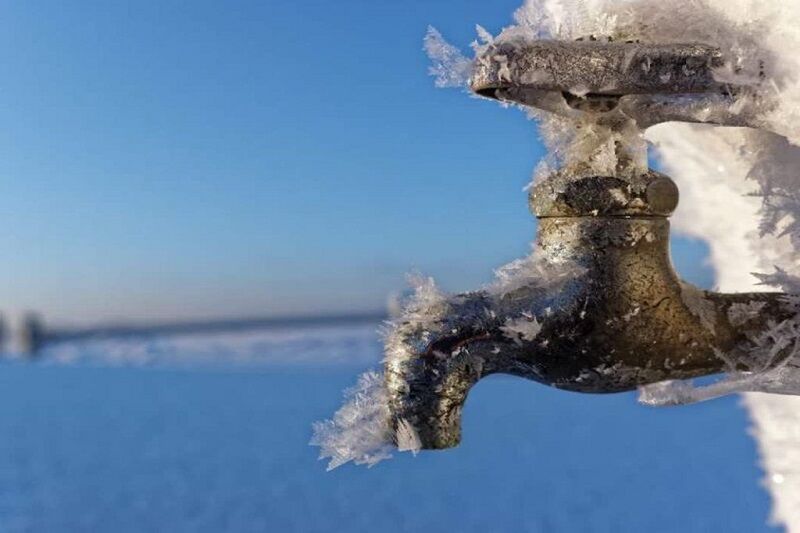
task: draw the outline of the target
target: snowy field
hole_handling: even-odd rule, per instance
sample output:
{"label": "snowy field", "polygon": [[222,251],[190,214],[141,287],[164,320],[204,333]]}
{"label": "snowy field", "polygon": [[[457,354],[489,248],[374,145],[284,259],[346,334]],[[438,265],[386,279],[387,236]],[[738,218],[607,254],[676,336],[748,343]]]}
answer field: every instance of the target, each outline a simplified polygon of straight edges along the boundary
{"label": "snowy field", "polygon": [[656,410],[637,405],[634,395],[586,396],[556,391],[518,379],[496,375],[481,382],[471,394],[464,414],[464,440],[460,449],[399,455],[370,469],[348,465],[328,473],[308,443],[312,422],[329,416],[340,406],[342,389],[352,384],[358,373],[381,358],[375,324],[189,337],[90,342],[52,347],[38,363],[6,362],[0,372],[0,529],[4,531],[203,531],[462,531],[767,531],[768,497],[760,485],[754,444],[746,434],[746,415],[735,397],[682,408]]}

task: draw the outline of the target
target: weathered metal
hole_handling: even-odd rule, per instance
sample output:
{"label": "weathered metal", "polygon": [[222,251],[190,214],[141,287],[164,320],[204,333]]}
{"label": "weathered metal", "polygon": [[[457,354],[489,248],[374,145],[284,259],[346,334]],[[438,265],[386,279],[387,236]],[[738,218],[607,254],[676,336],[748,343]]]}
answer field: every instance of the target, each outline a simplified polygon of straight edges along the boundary
{"label": "weathered metal", "polygon": [[715,47],[694,43],[662,44],[646,44],[631,42],[576,41],[572,42],[542,40],[535,42],[509,42],[491,46],[476,62],[472,77],[472,90],[481,95],[493,90],[514,87],[543,91],[551,91],[613,96],[622,96],[634,94],[673,94],[727,92],[727,86],[717,81],[713,71],[723,65],[722,54]]}
{"label": "weathered metal", "polygon": [[[565,390],[592,393],[618,392],[669,379],[683,379],[716,374],[735,366],[746,370],[748,340],[797,312],[780,293],[720,294],[701,290],[678,279],[669,256],[669,216],[678,203],[678,189],[669,177],[651,170],[610,176],[555,174],[535,186],[530,193],[530,206],[538,220],[537,255],[542,271],[568,272],[557,289],[533,279],[505,292],[478,291],[447,299],[428,322],[409,319],[396,325],[385,370],[393,425],[402,420],[417,430],[423,448],[446,448],[459,444],[461,410],[470,388],[482,377],[496,373],[516,375]],[[636,90],[658,98],[666,94],[719,90],[710,72],[719,57],[713,49],[700,45],[677,45],[640,54],[641,44],[613,46],[607,43],[549,44],[501,51],[516,67],[501,74],[479,61],[472,88],[481,94],[500,98],[504,90],[539,91],[560,97],[572,85],[581,81],[591,94],[619,98]],[[652,69],[674,73],[670,80],[640,75],[644,62],[655,53]],[[552,78],[530,75],[532,71],[552,74]],[[743,318],[740,309],[759,309]],[[688,64],[694,74],[681,75]]]}
{"label": "weathered metal", "polygon": [[509,43],[492,46],[477,59],[471,80],[471,89],[480,96],[535,107],[555,114],[570,116],[591,112],[599,123],[618,120],[622,116],[634,120],[643,128],[660,123],[674,121],[761,128],[765,125],[757,121],[751,111],[766,105],[752,86],[718,81],[715,73],[723,68],[722,55],[718,49],[699,43],[645,44],[630,42],[579,41],[575,42],[541,41],[533,43]]}

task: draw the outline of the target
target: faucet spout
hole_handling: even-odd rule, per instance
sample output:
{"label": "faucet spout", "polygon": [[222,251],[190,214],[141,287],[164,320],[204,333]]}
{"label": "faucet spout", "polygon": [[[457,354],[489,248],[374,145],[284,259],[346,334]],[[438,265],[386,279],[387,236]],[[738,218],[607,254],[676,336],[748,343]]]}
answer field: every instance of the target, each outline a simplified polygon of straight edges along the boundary
{"label": "faucet spout", "polygon": [[402,449],[416,446],[425,449],[439,449],[457,446],[460,441],[461,430],[460,425],[461,411],[469,390],[489,369],[485,364],[490,351],[491,334],[480,309],[485,300],[483,295],[477,293],[460,298],[462,304],[458,306],[452,302],[442,303],[447,309],[447,314],[426,324],[408,320],[397,323],[387,339],[387,359],[385,363],[385,374],[392,428],[398,447]]}
{"label": "faucet spout", "polygon": [[545,337],[554,333],[562,319],[557,318],[555,310],[566,313],[575,311],[577,303],[574,298],[577,271],[567,264],[550,263],[535,256],[510,264],[501,274],[503,281],[480,291],[413,302],[401,319],[394,322],[386,342],[385,376],[392,430],[399,448],[409,447],[410,442],[424,449],[439,449],[457,446],[461,435],[461,411],[471,388],[483,377],[497,373],[509,374],[547,383],[551,380],[540,364],[547,363]]}
{"label": "faucet spout", "polygon": [[[389,406],[396,443],[401,449],[416,441],[417,446],[424,449],[440,449],[458,446],[461,435],[461,412],[471,387],[485,376],[497,372],[512,373],[512,355],[519,348],[501,330],[506,319],[499,313],[498,302],[487,290],[452,297],[438,303],[438,314],[430,309],[417,310],[428,315],[427,320],[399,320],[387,338],[387,358],[385,362],[385,376],[389,399]],[[529,329],[533,332],[539,327],[532,314]],[[538,306],[533,302],[528,302],[533,308]]]}

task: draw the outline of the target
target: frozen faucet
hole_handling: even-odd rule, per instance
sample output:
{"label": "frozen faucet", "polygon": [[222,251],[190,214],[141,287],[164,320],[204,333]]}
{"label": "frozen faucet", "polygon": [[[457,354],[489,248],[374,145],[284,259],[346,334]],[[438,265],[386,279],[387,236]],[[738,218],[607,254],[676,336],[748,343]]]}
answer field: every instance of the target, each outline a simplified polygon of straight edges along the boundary
{"label": "frozen faucet", "polygon": [[[461,410],[470,388],[484,376],[496,373],[512,374],[566,390],[591,393],[619,392],[666,380],[695,378],[731,370],[754,371],[786,363],[794,348],[782,347],[768,361],[753,356],[752,343],[797,314],[792,300],[782,293],[723,294],[703,291],[678,279],[669,256],[669,217],[678,204],[678,190],[671,178],[646,168],[646,147],[616,142],[616,170],[602,174],[576,161],[538,182],[530,192],[530,208],[539,220],[535,263],[530,266],[546,283],[533,276],[498,291],[471,292],[435,302],[424,320],[399,320],[388,340],[385,374],[392,428],[397,434],[412,426],[423,449],[455,447],[460,439]],[[738,99],[747,88],[720,83],[713,71],[721,67],[719,51],[701,44],[646,45],[634,42],[603,42],[587,40],[575,42],[542,41],[491,46],[475,62],[470,88],[478,95],[540,109],[619,131],[671,121],[705,122],[719,125],[760,127],[743,106],[760,106],[758,98]]]}

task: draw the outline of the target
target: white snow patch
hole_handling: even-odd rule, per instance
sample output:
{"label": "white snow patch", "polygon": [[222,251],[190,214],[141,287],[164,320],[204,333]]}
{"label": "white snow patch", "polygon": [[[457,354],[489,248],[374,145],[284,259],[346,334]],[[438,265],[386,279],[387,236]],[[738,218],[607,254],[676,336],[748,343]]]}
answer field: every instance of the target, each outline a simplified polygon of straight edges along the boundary
{"label": "white snow patch", "polygon": [[800,444],[800,418],[800,397],[781,396],[753,393],[744,396],[743,403],[750,412],[752,420],[751,432],[757,442],[761,456],[761,464],[766,474],[763,481],[764,486],[773,496],[772,523],[785,525],[790,532],[800,531]]}
{"label": "white snow patch", "polygon": [[368,322],[363,324],[271,327],[242,331],[146,334],[127,337],[90,337],[44,345],[37,364],[50,365],[125,366],[171,368],[193,368],[218,367],[236,369],[252,369],[276,367],[297,366],[358,365],[364,367],[380,361],[381,351],[375,323]]}

